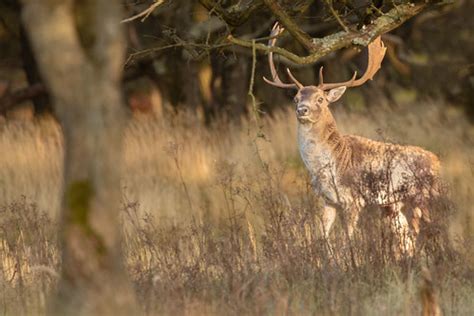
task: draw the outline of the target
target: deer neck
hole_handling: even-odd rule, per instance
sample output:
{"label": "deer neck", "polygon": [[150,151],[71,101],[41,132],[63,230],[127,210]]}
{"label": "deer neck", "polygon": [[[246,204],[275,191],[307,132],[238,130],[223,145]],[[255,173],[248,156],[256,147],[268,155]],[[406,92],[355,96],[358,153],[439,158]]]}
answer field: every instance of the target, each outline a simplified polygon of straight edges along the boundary
{"label": "deer neck", "polygon": [[325,119],[314,123],[303,124],[298,122],[298,139],[300,152],[302,159],[307,167],[313,175],[325,169],[335,172],[345,170],[349,161],[350,153],[349,147],[346,143],[344,138],[339,132],[335,121],[330,113]]}

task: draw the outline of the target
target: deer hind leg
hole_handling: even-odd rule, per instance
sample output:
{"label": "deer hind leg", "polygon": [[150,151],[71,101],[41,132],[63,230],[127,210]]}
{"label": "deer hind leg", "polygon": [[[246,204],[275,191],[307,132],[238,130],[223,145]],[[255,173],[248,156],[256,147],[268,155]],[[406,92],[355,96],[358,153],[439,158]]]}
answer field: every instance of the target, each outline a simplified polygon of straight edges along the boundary
{"label": "deer hind leg", "polygon": [[413,256],[415,252],[415,244],[412,232],[410,225],[405,215],[402,211],[403,207],[403,203],[395,203],[391,208],[391,214],[389,214],[390,220],[390,226],[392,231],[395,235],[397,239],[398,245],[404,255]]}
{"label": "deer hind leg", "polygon": [[430,221],[429,211],[427,207],[418,205],[418,206],[414,205],[406,204],[402,211],[405,215],[409,223],[415,237],[418,237],[422,223],[422,222],[429,223]]}
{"label": "deer hind leg", "polygon": [[415,236],[419,235],[420,227],[420,223],[423,213],[422,209],[418,207],[414,207],[407,210],[404,213],[405,215],[408,219],[411,227]]}

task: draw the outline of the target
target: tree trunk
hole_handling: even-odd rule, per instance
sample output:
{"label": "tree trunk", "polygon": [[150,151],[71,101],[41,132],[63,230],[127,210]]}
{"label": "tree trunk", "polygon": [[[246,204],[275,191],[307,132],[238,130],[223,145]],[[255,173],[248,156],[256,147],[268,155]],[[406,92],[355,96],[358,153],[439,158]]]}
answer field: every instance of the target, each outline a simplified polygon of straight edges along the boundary
{"label": "tree trunk", "polygon": [[[23,26],[20,23],[20,33],[21,55],[23,64],[23,68],[25,72],[27,79],[29,85],[31,86],[43,82],[40,74],[35,60],[33,54],[31,46],[29,42]],[[32,99],[34,107],[34,111],[35,115],[44,115],[53,114],[53,111],[51,103],[47,94],[40,94]]]}
{"label": "tree trunk", "polygon": [[[190,48],[183,48],[176,50],[173,54],[169,54],[169,60],[168,64],[172,65],[168,70],[167,76],[172,80],[168,90],[171,91],[171,100],[173,105],[182,107],[184,106],[189,109],[191,114],[199,115],[203,108],[204,104],[204,98],[202,94],[199,78],[199,61],[195,60],[197,52]],[[170,12],[170,25],[176,26],[176,35],[170,35],[170,38],[178,43],[182,41],[190,42],[194,41],[191,35],[193,27],[195,27],[195,22],[193,19],[193,12],[196,6],[195,2],[187,0],[176,0],[172,2],[176,8]]]}
{"label": "tree trunk", "polygon": [[121,14],[119,1],[101,0],[72,1],[42,0],[24,0],[22,18],[31,42],[41,74],[47,86],[57,114],[63,128],[65,149],[64,195],[63,199],[60,238],[62,246],[62,270],[57,296],[52,305],[53,313],[59,315],[134,315],[137,310],[134,296],[123,266],[120,239],[119,213],[121,206],[120,172],[125,115],[119,88],[123,62],[124,42],[119,23]]}
{"label": "tree trunk", "polygon": [[220,116],[229,121],[239,122],[240,118],[247,113],[247,99],[249,71],[249,59],[241,56],[237,57],[231,55],[224,59],[221,55],[211,54],[212,76],[211,82],[212,100],[212,108],[216,116]]}

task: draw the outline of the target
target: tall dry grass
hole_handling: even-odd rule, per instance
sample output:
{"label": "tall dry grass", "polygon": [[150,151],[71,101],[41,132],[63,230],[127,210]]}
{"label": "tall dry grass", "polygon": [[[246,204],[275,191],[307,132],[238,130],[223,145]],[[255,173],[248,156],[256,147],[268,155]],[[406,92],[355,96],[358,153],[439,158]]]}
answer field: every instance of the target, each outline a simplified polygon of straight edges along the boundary
{"label": "tall dry grass", "polygon": [[[408,315],[421,313],[424,301],[435,301],[446,315],[470,314],[474,311],[473,260],[473,179],[474,129],[457,109],[428,102],[396,110],[387,109],[350,113],[335,105],[336,119],[342,131],[390,141],[420,145],[440,155],[454,206],[448,205],[450,217],[439,217],[441,229],[445,223],[449,228],[449,240],[435,238],[412,258],[400,257],[394,249],[394,239],[381,216],[367,212],[354,240],[348,241],[338,222],[330,240],[323,240],[319,231],[319,200],[311,191],[307,174],[299,158],[296,142],[296,123],[291,109],[263,118],[261,130],[250,120],[234,125],[217,124],[206,128],[183,114],[165,122],[151,118],[134,119],[125,136],[125,171],[123,177],[123,196],[124,248],[129,271],[146,314],[319,314]],[[60,128],[50,120],[33,122],[8,122],[0,127],[0,229],[2,240],[0,270],[3,285],[0,300],[5,314],[44,314],[49,291],[54,289],[59,266],[55,232],[59,204],[62,145]],[[430,287],[425,285],[425,271],[430,273]]]}

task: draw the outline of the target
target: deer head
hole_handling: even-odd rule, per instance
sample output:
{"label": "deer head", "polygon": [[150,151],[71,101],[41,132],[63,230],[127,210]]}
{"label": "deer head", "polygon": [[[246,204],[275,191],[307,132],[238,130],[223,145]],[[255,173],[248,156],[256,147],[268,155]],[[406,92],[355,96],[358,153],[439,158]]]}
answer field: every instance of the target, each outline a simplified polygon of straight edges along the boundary
{"label": "deer head", "polygon": [[[329,104],[338,100],[343,94],[347,88],[360,86],[372,78],[380,68],[386,49],[379,35],[368,47],[368,66],[363,76],[356,80],[357,72],[355,72],[352,78],[348,81],[336,83],[324,83],[323,74],[323,67],[320,68],[318,85],[305,86],[296,79],[287,67],[287,71],[292,83],[286,83],[282,82],[278,75],[274,64],[272,51],[268,55],[270,68],[272,79],[263,78],[267,83],[277,87],[289,89],[296,89],[297,93],[295,97],[296,109],[296,114],[300,123],[314,123],[323,118],[327,115]],[[275,45],[276,37],[285,30],[277,22],[272,29],[271,38],[268,45],[271,47]]]}

